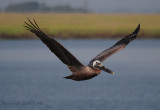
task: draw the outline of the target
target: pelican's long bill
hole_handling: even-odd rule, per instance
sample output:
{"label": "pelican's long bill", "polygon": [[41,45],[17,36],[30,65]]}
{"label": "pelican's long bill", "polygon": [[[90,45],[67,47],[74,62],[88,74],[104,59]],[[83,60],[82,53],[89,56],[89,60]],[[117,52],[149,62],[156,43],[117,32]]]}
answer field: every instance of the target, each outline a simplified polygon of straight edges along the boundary
{"label": "pelican's long bill", "polygon": [[102,70],[109,73],[114,75],[114,72],[104,66],[102,66],[101,69]]}

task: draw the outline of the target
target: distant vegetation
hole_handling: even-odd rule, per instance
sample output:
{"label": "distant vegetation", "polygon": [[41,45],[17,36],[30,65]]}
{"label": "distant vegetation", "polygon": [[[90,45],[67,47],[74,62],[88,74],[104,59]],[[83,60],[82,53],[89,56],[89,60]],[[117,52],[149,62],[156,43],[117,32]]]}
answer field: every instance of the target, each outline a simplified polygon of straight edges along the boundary
{"label": "distant vegetation", "polygon": [[160,15],[158,14],[66,14],[44,13],[23,13],[25,14],[19,13],[0,13],[0,38],[3,39],[27,39],[36,38],[35,35],[30,32],[23,27],[24,23],[24,21],[27,21],[27,17],[31,19],[35,18],[37,22],[43,31],[47,34],[52,37],[61,38],[113,38],[117,38],[125,36],[132,32],[136,28],[139,23],[141,24],[141,29],[139,34],[139,38],[160,38]]}
{"label": "distant vegetation", "polygon": [[7,7],[6,7],[5,11],[8,12],[62,12],[60,13],[65,12],[66,14],[66,12],[70,13],[77,12],[85,13],[89,12],[87,9],[83,8],[74,8],[69,5],[70,4],[62,5],[58,5],[51,7],[46,6],[45,4],[41,4],[37,2],[25,2],[27,3],[15,4],[11,4]]}

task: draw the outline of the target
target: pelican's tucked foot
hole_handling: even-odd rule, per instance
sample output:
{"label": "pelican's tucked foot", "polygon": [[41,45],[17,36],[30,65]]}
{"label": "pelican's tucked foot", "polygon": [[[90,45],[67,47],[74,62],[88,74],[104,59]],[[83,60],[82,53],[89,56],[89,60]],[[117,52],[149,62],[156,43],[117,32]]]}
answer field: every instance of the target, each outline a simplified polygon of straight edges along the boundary
{"label": "pelican's tucked foot", "polygon": [[63,78],[70,79],[72,78],[72,75],[68,76],[65,77]]}
{"label": "pelican's tucked foot", "polygon": [[63,78],[70,79],[74,80],[79,81],[79,78],[76,77],[72,75],[69,76],[67,76]]}
{"label": "pelican's tucked foot", "polygon": [[63,78],[70,79],[77,81],[81,81],[90,79],[98,75],[91,75],[87,76],[89,75],[82,76],[78,76],[80,77],[73,75],[69,75],[71,76],[67,76]]}

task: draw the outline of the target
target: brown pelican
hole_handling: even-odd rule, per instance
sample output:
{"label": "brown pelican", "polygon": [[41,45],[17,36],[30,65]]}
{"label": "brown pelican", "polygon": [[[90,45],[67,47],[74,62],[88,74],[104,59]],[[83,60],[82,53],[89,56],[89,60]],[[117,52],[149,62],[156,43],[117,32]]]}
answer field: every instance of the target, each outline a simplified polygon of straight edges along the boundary
{"label": "brown pelican", "polygon": [[134,32],[123,38],[114,45],[111,47],[105,50],[101,53],[96,56],[96,57],[91,60],[87,66],[84,65],[73,55],[58,42],[54,39],[47,36],[39,27],[34,19],[32,20],[35,22],[30,22],[32,21],[28,19],[28,24],[26,21],[25,24],[27,25],[24,25],[27,29],[28,30],[35,34],[36,36],[40,38],[43,43],[45,43],[50,50],[65,64],[66,64],[72,73],[72,75],[64,77],[67,79],[70,79],[78,81],[91,79],[92,78],[100,74],[102,70],[111,74],[114,74],[114,72],[113,72],[109,69],[104,66],[103,66],[102,62],[113,54],[125,48],[127,45],[129,43],[136,38],[137,35],[140,29],[140,23],[138,26],[135,30]]}

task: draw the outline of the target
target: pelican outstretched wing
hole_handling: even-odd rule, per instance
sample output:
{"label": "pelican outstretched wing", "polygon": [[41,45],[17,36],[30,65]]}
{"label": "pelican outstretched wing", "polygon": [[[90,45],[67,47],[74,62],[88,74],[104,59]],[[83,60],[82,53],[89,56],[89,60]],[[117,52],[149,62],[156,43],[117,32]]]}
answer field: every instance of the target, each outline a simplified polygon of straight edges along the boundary
{"label": "pelican outstretched wing", "polygon": [[35,22],[31,22],[28,18],[29,23],[25,22],[26,25],[23,26],[26,27],[28,30],[37,35],[37,37],[39,37],[43,43],[45,43],[50,50],[65,64],[68,66],[83,66],[83,64],[77,60],[77,58],[75,57],[66,49],[58,42],[54,39],[47,36],[39,27],[34,19],[32,20]]}
{"label": "pelican outstretched wing", "polygon": [[119,41],[114,45],[108,49],[104,50],[103,52],[99,54],[94,58],[90,61],[89,65],[90,65],[96,60],[98,60],[102,62],[113,54],[125,48],[129,43],[135,39],[140,29],[140,23],[133,33],[125,37]]}

